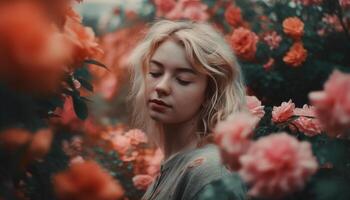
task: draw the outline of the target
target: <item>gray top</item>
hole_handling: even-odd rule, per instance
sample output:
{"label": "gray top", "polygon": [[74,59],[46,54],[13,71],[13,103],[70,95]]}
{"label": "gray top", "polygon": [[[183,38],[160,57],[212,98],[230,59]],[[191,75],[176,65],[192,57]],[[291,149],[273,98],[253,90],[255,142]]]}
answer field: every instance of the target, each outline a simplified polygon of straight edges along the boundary
{"label": "gray top", "polygon": [[[219,149],[213,144],[208,144],[200,148],[186,150],[179,152],[162,163],[160,173],[147,190],[141,200],[196,200],[200,194],[209,183],[227,176],[231,176],[233,174],[221,163],[221,159]],[[233,189],[237,200],[244,199],[245,195],[245,186],[241,183],[240,179],[237,179],[238,182]]]}

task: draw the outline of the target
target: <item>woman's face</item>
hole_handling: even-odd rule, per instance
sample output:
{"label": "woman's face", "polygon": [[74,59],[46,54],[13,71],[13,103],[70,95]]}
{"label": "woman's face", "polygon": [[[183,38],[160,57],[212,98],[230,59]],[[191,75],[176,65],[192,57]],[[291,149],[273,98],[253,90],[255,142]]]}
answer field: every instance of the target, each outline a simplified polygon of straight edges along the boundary
{"label": "woman's face", "polygon": [[150,60],[150,67],[146,79],[146,98],[147,104],[151,118],[164,124],[172,124],[181,123],[192,119],[198,113],[205,98],[205,92],[207,84],[207,76],[196,72],[186,57],[184,47],[170,39],[163,42],[157,49]]}

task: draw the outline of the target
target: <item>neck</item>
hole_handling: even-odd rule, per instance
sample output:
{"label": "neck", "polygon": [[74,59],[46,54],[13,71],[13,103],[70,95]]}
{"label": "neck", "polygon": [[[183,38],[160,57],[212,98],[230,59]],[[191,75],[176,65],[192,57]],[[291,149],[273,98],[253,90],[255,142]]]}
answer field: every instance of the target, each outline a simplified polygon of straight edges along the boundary
{"label": "neck", "polygon": [[196,146],[198,142],[198,138],[196,134],[197,128],[197,122],[198,120],[196,116],[194,119],[182,123],[176,124],[171,124],[163,125],[163,131],[162,136],[164,147],[163,145],[162,149],[164,156],[164,160],[168,159],[169,157],[178,152],[184,150],[196,147]]}

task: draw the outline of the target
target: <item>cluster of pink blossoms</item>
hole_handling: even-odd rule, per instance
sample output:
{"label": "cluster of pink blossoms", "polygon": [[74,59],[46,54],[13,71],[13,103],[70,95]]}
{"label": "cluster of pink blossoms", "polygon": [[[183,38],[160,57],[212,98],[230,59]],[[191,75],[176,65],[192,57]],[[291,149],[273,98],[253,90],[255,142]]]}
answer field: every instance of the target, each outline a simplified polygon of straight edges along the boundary
{"label": "cluster of pink blossoms", "polygon": [[204,5],[200,0],[177,0],[179,1],[171,0],[156,0],[154,1],[156,8],[156,13],[157,17],[164,17],[167,19],[176,20],[183,19],[181,18],[189,19],[197,21],[203,21],[208,20],[209,16],[207,12],[208,7],[205,3]]}

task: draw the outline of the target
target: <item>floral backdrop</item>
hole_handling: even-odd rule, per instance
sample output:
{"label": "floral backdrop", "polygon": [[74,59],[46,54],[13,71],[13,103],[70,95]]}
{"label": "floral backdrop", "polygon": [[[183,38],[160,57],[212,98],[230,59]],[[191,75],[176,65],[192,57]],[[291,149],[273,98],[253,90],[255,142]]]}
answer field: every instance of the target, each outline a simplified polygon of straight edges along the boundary
{"label": "floral backdrop", "polygon": [[[247,184],[249,199],[308,199],[324,200],[333,199],[346,200],[350,199],[350,41],[350,0],[155,0],[121,1],[92,16],[95,4],[78,0],[1,0],[0,6],[0,199],[31,199],[94,200],[139,199],[158,173],[163,156],[160,150],[151,146],[145,133],[128,125],[129,108],[126,97],[129,89],[129,74],[127,59],[130,52],[147,31],[150,22],[156,19],[168,19],[175,20],[188,19],[208,22],[224,35],[241,64],[246,84],[248,113],[236,113],[218,124],[213,132],[215,142],[220,149],[223,162]],[[201,195],[200,200],[232,199],[233,176],[213,182]]]}

